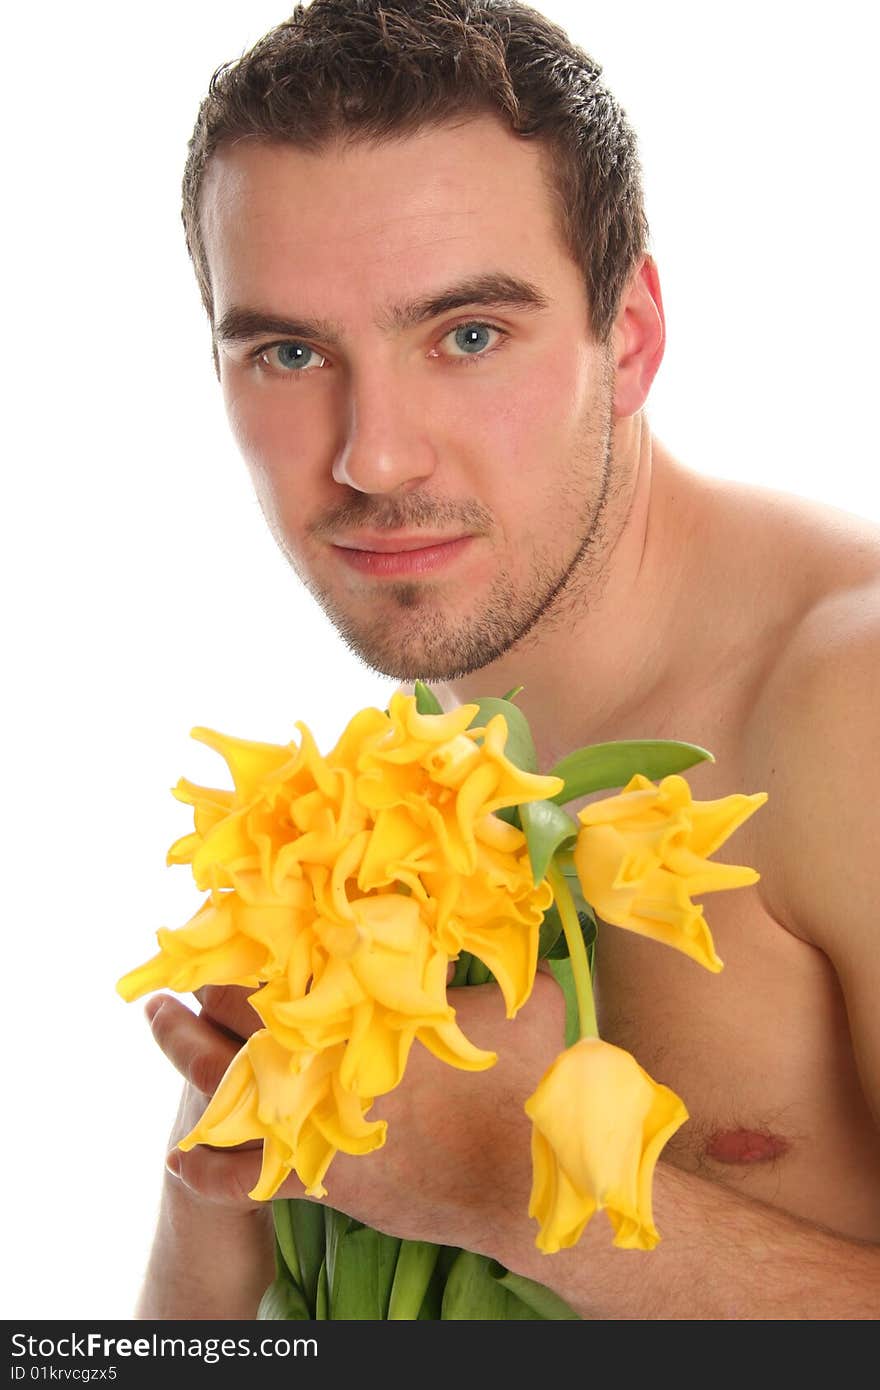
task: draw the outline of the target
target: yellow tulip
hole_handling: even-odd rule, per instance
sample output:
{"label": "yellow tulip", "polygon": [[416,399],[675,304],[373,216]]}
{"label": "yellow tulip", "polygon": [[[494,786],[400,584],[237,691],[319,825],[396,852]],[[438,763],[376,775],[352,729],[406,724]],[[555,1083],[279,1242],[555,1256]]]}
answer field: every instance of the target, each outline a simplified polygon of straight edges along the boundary
{"label": "yellow tulip", "polygon": [[291,1054],[264,1030],[253,1034],[233,1059],[197,1125],[178,1144],[186,1152],[199,1143],[223,1148],[262,1139],[263,1157],[260,1178],[249,1194],[254,1200],[269,1200],[292,1171],[296,1173],[309,1196],[322,1197],[327,1193],[322,1181],[337,1151],[360,1155],[374,1150],[384,1144],[387,1126],[384,1121],[367,1122],[364,1118],[373,1101],[349,1091],[341,1084],[338,1072],[345,1048],[340,1046],[317,1053]]}
{"label": "yellow tulip", "polygon": [[477,1048],[460,1032],[446,994],[447,955],[437,949],[415,898],[392,893],[352,900],[353,928],[317,920],[314,933],[321,949],[313,958],[316,966],[310,989],[303,996],[291,998],[285,979],[274,980],[252,996],[250,1002],[273,1037],[291,1053],[330,1048],[340,1043],[348,1043],[339,1071],[345,1087],[374,1097],[393,1089],[401,1080],[411,1044],[416,1038],[446,1062],[469,1071],[493,1066],[497,1055]]}
{"label": "yellow tulip", "polygon": [[[436,751],[456,742],[480,712],[477,704],[463,704],[446,713],[424,714],[418,711],[416,697],[397,691],[391,695],[385,717],[386,727],[368,732],[363,739],[356,761],[357,769],[363,773],[376,772],[381,766],[398,765],[420,765],[432,758]],[[334,752],[334,757],[345,742],[344,735]],[[467,738],[474,737],[469,731]]]}
{"label": "yellow tulip", "polygon": [[222,755],[232,775],[232,790],[201,787],[181,778],[174,795],[193,809],[193,832],[173,842],[167,862],[187,865],[208,898],[189,922],[175,931],[159,929],[157,954],[121,979],[116,987],[127,1000],[163,986],[184,993],[212,983],[252,987],[251,1004],[265,1026],[241,1048],[199,1123],[183,1143],[233,1144],[263,1139],[263,1171],[253,1195],[266,1200],[293,1170],[316,1196],[334,1152],[367,1152],[384,1140],[385,1126],[367,1125],[363,1116],[375,1097],[399,1085],[415,1040],[451,1066],[478,1071],[494,1064],[497,1056],[474,1046],[460,1031],[446,993],[447,966],[462,951],[474,951],[497,977],[511,1018],[529,995],[534,981],[539,923],[552,895],[546,883],[534,885],[524,834],[493,815],[496,809],[556,793],[561,780],[521,772],[504,754],[508,727],[500,715],[474,730],[475,704],[441,715],[420,715],[414,697],[397,693],[385,712],[368,708],[355,715],[328,756],[321,755],[306,725],[298,724],[299,744],[252,743],[198,727],[192,735]]}
{"label": "yellow tulip", "polygon": [[[483,1053],[462,1037],[445,997],[445,966],[465,950],[480,957],[499,982],[510,1018],[524,1004],[534,984],[539,924],[551,898],[547,884],[534,885],[524,834],[492,814],[499,807],[557,792],[561,780],[523,773],[505,757],[506,721],[497,715],[483,728],[469,728],[479,708],[469,704],[442,715],[419,714],[414,697],[395,693],[386,712],[368,708],[355,715],[330,754],[322,757],[307,727],[299,722],[300,745],[256,743],[197,728],[192,734],[226,758],[234,789],[202,788],[181,778],[174,794],[194,809],[194,831],[171,845],[169,863],[190,865],[197,884],[211,896],[183,929],[158,931],[159,954],[121,979],[117,987],[127,1000],[161,987],[190,992],[208,983],[271,987],[259,995],[265,1023],[290,1050],[323,1047],[355,1038],[346,1067],[351,1076],[369,1075],[372,1095],[396,1083],[414,1038],[454,1064],[471,1068],[490,1065],[495,1055]],[[422,977],[435,956],[443,958],[432,971],[438,982],[430,1001],[424,995]],[[406,949],[392,939],[405,925],[415,933]],[[343,978],[349,996],[343,1008],[334,997]],[[376,1063],[368,1063],[367,1038],[376,1044]]]}
{"label": "yellow tulip", "polygon": [[702,908],[691,901],[693,895],[755,884],[761,876],[750,867],[709,862],[708,857],[767,800],[767,793],[735,794],[713,801],[694,802],[688,783],[679,775],[666,776],[658,785],[637,773],[620,794],[588,805],[577,814],[581,824],[574,852],[574,863],[584,896],[600,919],[675,947],[710,970],[718,972],[723,964],[716,952]]}
{"label": "yellow tulip", "polygon": [[383,886],[400,876],[400,868],[412,873],[415,861],[429,872],[441,869],[458,874],[473,874],[477,865],[477,825],[497,809],[553,796],[563,787],[562,779],[524,772],[506,757],[507,724],[502,714],[494,716],[483,729],[467,727],[478,712],[477,705],[465,705],[443,715],[422,715],[417,711],[415,698],[396,692],[389,703],[389,729],[385,737],[370,737],[357,763],[356,797],[374,818],[375,828],[359,881],[362,890]]}
{"label": "yellow tulip", "polygon": [[575,1245],[595,1211],[605,1209],[614,1231],[614,1244],[623,1248],[652,1249],[660,1238],[652,1219],[652,1185],[655,1166],[663,1146],[689,1116],[682,1101],[672,1090],[653,1081],[629,1053],[597,1038],[583,1038],[555,1059],[524,1107],[532,1123],[533,1180],[528,1214],[540,1223],[535,1245],[546,1254]]}
{"label": "yellow tulip", "polygon": [[316,939],[311,927],[315,919],[314,897],[307,881],[288,881],[281,895],[269,895],[258,875],[243,875],[239,881],[239,891],[214,892],[184,927],[172,930],[161,927],[156,934],[160,951],[145,963],[118,980],[117,990],[128,1002],[157,989],[168,988],[181,993],[196,990],[207,984],[255,987],[261,982],[285,974],[290,986],[304,992],[311,970],[310,953]]}
{"label": "yellow tulip", "polygon": [[528,854],[517,859],[510,855],[502,868],[482,860],[478,872],[469,876],[423,874],[423,878],[432,895],[424,911],[434,910],[436,943],[452,959],[464,950],[476,955],[491,971],[503,994],[508,1018],[513,1018],[531,994],[537,965],[539,929],[545,912],[552,902],[552,891],[546,880],[534,885]]}
{"label": "yellow tulip", "polygon": [[182,778],[173,792],[177,799],[194,807],[195,831],[173,843],[167,855],[168,864],[190,864],[197,886],[203,889],[237,888],[242,875],[259,873],[270,888],[280,894],[286,879],[302,877],[304,863],[332,865],[351,837],[364,829],[369,818],[355,800],[353,773],[343,768],[334,771],[319,752],[307,727],[299,723],[300,746],[250,743],[205,729],[193,729],[193,736],[224,755],[236,785],[233,793],[199,787]]}

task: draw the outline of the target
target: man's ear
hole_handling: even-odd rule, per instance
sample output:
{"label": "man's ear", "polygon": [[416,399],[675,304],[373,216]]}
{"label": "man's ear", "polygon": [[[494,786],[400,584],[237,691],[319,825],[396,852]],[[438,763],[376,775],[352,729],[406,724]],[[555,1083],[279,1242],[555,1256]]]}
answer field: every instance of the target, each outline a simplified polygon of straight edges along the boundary
{"label": "man's ear", "polygon": [[612,333],[612,345],[615,368],[614,414],[618,418],[631,417],[642,408],[662,359],[665,345],[665,320],[658,272],[654,260],[646,255],[631,277],[623,294]]}

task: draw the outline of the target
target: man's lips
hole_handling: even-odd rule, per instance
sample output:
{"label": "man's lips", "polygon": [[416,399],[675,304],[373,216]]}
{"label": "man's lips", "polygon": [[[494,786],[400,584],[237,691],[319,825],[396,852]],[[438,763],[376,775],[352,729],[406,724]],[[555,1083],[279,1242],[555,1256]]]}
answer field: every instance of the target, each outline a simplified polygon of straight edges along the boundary
{"label": "man's lips", "polygon": [[377,577],[413,576],[435,572],[448,565],[468,546],[473,537],[469,535],[449,536],[431,536],[424,533],[394,535],[386,533],[379,535],[360,534],[338,540],[334,544],[334,549],[342,561],[357,571]]}
{"label": "man's lips", "polygon": [[374,535],[360,533],[353,537],[334,541],[339,548],[379,553],[403,552],[429,548],[450,543],[465,538],[459,535],[430,535],[424,532],[407,534],[403,533],[393,534],[387,532]]}

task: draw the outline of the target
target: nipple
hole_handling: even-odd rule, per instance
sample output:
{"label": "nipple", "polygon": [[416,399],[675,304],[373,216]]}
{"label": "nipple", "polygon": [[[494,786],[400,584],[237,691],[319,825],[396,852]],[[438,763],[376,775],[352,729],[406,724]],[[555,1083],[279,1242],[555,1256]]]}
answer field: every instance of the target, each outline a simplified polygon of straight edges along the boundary
{"label": "nipple", "polygon": [[778,1157],[787,1152],[790,1146],[789,1142],[780,1136],[759,1131],[743,1129],[717,1131],[710,1139],[705,1150],[706,1156],[726,1164],[748,1164],[764,1162]]}

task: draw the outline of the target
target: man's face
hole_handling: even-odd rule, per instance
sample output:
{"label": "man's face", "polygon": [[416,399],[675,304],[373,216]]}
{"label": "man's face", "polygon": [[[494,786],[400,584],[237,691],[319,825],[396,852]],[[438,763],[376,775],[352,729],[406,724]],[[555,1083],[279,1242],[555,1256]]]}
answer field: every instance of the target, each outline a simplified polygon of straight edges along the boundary
{"label": "man's face", "polygon": [[399,680],[448,680],[487,665],[530,631],[560,621],[563,600],[588,598],[595,583],[604,505],[610,484],[613,373],[608,351],[591,339],[582,275],[562,243],[538,145],[517,139],[488,116],[379,144],[334,145],[316,154],[249,140],[221,151],[211,160],[202,200],[202,223],[213,290],[220,376],[231,427],[252,475],[265,516],[281,548],[346,641],[371,667]]}

